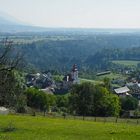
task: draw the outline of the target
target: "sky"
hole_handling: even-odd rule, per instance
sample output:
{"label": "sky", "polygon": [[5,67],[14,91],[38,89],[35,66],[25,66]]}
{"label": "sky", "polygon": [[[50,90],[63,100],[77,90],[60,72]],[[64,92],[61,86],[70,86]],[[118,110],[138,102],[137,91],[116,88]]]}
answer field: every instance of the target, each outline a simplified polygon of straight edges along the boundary
{"label": "sky", "polygon": [[47,27],[57,27],[88,28],[140,28],[140,0],[0,0],[0,11],[3,13],[9,14],[19,20],[32,25]]}

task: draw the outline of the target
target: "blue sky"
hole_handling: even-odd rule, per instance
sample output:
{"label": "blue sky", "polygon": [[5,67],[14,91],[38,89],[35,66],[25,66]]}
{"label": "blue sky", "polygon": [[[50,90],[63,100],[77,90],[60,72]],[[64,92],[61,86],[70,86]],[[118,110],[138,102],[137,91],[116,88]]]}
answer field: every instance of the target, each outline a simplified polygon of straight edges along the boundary
{"label": "blue sky", "polygon": [[92,28],[140,28],[140,0],[0,0],[0,11],[7,13],[12,16],[26,23],[28,23],[34,25],[48,27],[71,27]]}

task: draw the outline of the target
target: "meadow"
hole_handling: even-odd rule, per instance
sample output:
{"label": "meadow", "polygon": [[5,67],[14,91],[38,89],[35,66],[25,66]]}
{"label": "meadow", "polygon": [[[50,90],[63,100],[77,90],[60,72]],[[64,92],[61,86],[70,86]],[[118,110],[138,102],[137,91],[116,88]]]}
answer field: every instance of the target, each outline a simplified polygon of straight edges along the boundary
{"label": "meadow", "polygon": [[88,79],[80,78],[80,82],[82,83],[86,82],[90,82],[94,84],[99,84],[103,82],[101,81]]}
{"label": "meadow", "polygon": [[109,78],[110,80],[115,79],[126,79],[127,77],[125,75],[113,73],[112,72],[109,74],[102,75],[100,76],[96,76],[96,78],[94,80],[90,79],[80,78],[81,83],[86,82],[90,82],[95,84],[99,84],[103,83],[104,78]]}
{"label": "meadow", "polygon": [[[106,122],[108,123],[101,122],[98,122],[82,120],[67,119],[59,118],[52,118],[35,116],[37,117],[30,116],[10,115],[6,116],[0,116],[0,140],[139,140],[140,138],[140,125],[135,124],[117,123]],[[11,129],[13,131],[8,131]]]}
{"label": "meadow", "polygon": [[127,66],[137,66],[138,63],[140,63],[140,61],[136,61],[126,60],[116,60],[111,62],[113,62],[113,63],[122,65]]}

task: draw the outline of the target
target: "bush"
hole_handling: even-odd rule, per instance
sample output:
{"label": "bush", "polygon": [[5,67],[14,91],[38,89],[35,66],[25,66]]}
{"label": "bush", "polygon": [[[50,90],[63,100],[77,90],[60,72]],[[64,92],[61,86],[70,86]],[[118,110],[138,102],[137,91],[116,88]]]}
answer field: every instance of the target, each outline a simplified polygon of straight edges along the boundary
{"label": "bush", "polygon": [[120,98],[120,99],[122,111],[125,111],[134,110],[138,108],[138,100],[136,98],[128,96],[129,97],[123,98],[124,97]]}
{"label": "bush", "polygon": [[40,109],[39,110],[44,112],[49,111],[50,107],[51,105],[52,107],[55,103],[55,97],[52,95],[48,95],[50,94],[44,93],[44,92],[34,88],[29,88],[25,91],[25,95],[27,96],[27,105],[32,108],[36,109]]}
{"label": "bush", "polygon": [[21,107],[17,108],[17,113],[26,113],[26,111],[25,107]]}
{"label": "bush", "polygon": [[9,122],[7,126],[3,128],[2,127],[2,132],[12,132],[16,130],[16,128],[14,124],[12,123],[14,122]]}

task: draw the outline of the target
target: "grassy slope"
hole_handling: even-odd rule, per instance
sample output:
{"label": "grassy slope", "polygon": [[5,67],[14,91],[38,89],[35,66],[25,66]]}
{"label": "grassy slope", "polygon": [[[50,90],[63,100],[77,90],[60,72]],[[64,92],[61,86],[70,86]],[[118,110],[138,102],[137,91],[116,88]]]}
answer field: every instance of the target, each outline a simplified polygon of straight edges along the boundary
{"label": "grassy slope", "polygon": [[140,126],[138,125],[117,124],[113,123],[103,123],[86,121],[74,120],[54,119],[40,117],[36,117],[24,116],[25,117],[19,116],[0,116],[0,128],[6,126],[9,122],[13,122],[16,126],[17,130],[13,132],[4,132],[0,131],[0,140],[139,140],[140,138]]}
{"label": "grassy slope", "polygon": [[138,63],[140,63],[140,61],[133,61],[125,60],[122,60],[118,61],[112,61],[113,63],[118,64],[124,65],[127,66],[137,66]]}
{"label": "grassy slope", "polygon": [[99,76],[97,76],[95,80],[86,79],[82,78],[80,78],[81,83],[86,82],[91,82],[96,84],[101,83],[102,83],[102,82],[105,77],[111,79],[109,80],[116,79],[126,79],[126,76],[119,74],[112,73],[108,74]]}
{"label": "grassy slope", "polygon": [[94,80],[87,79],[81,78],[80,77],[80,81],[81,83],[86,82],[90,82],[94,84],[98,84],[103,82],[102,81]]}
{"label": "grassy slope", "polygon": [[99,76],[97,76],[98,81],[99,80],[102,80],[106,77],[110,79],[115,79],[122,78],[120,79],[125,78],[125,76],[120,74],[110,73],[110,74]]}

